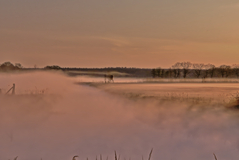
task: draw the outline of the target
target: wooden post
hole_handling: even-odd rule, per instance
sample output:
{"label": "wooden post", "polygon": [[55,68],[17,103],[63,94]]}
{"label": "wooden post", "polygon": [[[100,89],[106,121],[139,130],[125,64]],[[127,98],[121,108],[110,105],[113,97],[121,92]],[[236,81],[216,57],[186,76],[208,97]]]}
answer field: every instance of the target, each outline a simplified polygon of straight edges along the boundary
{"label": "wooden post", "polygon": [[13,84],[12,91],[12,95],[15,95],[15,84]]}
{"label": "wooden post", "polygon": [[14,86],[10,88],[6,93],[7,95],[12,89],[12,95],[16,94],[15,93],[15,84],[12,85]]}

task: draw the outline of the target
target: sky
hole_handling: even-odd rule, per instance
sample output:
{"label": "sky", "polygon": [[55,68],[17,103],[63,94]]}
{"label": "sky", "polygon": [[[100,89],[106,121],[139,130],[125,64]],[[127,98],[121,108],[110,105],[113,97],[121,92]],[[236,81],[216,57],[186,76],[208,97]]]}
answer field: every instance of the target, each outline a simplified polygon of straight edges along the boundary
{"label": "sky", "polygon": [[14,63],[20,63],[25,67],[32,67],[35,65],[39,67],[43,67],[47,65],[58,65],[64,67],[137,67],[146,68],[163,67],[167,68],[178,62],[189,61],[193,63],[211,63],[217,66],[224,64],[230,65],[238,63],[239,55],[239,23],[238,19],[239,11],[239,2],[236,0],[202,0],[198,1],[186,0],[110,0],[71,0],[67,1],[63,0],[0,0],[0,63],[7,61]]}

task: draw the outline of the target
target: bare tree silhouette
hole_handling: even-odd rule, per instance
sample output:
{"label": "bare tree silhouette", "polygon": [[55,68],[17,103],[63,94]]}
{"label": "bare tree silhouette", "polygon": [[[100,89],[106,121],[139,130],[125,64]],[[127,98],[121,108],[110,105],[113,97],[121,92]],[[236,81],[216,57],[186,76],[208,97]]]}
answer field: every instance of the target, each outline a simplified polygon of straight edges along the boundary
{"label": "bare tree silhouette", "polygon": [[194,65],[193,63],[193,67],[196,77],[199,78],[201,74],[202,70],[203,69],[205,65],[203,63],[197,64],[199,63],[195,63]]}
{"label": "bare tree silhouette", "polygon": [[19,63],[15,63],[15,67],[19,68],[17,69],[22,69],[24,67]]}
{"label": "bare tree silhouette", "polygon": [[20,68],[15,67],[11,62],[4,62],[4,63],[0,65],[0,69],[6,71],[11,70],[15,70]]}
{"label": "bare tree silhouette", "polygon": [[[206,64],[206,65],[204,65],[204,67],[203,67],[205,71],[204,72],[203,78],[207,78],[208,76],[210,74],[210,76],[212,78],[214,73],[215,66],[211,64]],[[211,73],[211,74],[210,73]]]}
{"label": "bare tree silhouette", "polygon": [[51,70],[59,70],[63,69],[59,66],[57,65],[54,65],[50,66],[45,66],[44,69]]}
{"label": "bare tree silhouette", "polygon": [[224,77],[228,77],[229,76],[231,67],[227,65],[221,65],[218,69],[220,73],[222,78]]}
{"label": "bare tree silhouette", "polygon": [[161,73],[162,69],[160,67],[156,69],[157,76],[160,77],[161,75]]}
{"label": "bare tree silhouette", "polygon": [[176,78],[178,78],[180,76],[180,72],[182,69],[183,73],[183,78],[187,78],[186,77],[188,74],[192,65],[192,63],[188,62],[178,62],[172,66],[175,77]]}
{"label": "bare tree silhouette", "polygon": [[192,63],[188,62],[182,62],[181,65],[183,69],[183,77],[186,78],[186,77],[189,72],[192,65]]}
{"label": "bare tree silhouette", "polygon": [[164,74],[165,77],[167,77],[171,78],[173,73],[173,70],[170,68],[166,70]]}
{"label": "bare tree silhouette", "polygon": [[152,69],[151,73],[154,79],[156,76],[156,69]]}
{"label": "bare tree silhouette", "polygon": [[172,70],[174,74],[174,78],[179,78],[180,76],[181,64],[182,63],[178,62],[172,66]]}
{"label": "bare tree silhouette", "polygon": [[238,79],[239,77],[239,64],[233,64],[232,67],[233,71],[237,77]]}
{"label": "bare tree silhouette", "polygon": [[215,65],[209,64],[208,65],[209,70],[208,68],[208,70],[210,74],[210,77],[213,78],[214,74],[214,73],[216,69]]}

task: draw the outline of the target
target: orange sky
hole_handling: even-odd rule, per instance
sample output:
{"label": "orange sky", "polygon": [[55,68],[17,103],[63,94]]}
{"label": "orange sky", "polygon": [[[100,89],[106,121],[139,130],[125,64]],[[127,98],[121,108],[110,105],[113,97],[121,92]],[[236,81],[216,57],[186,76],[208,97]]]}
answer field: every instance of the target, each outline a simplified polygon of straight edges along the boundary
{"label": "orange sky", "polygon": [[205,0],[197,1],[183,0],[179,1],[173,0],[163,0],[159,1],[153,0],[123,0],[119,1],[113,0],[86,0],[74,1],[52,0],[51,1],[43,0],[39,1],[35,0],[0,0],[0,64],[5,61],[18,62],[27,67],[51,65],[56,64],[56,65],[74,67],[141,67],[169,67],[178,61],[186,61],[208,63],[212,63],[216,65],[238,63],[239,55],[239,23],[238,19],[239,11],[239,3],[235,0]]}

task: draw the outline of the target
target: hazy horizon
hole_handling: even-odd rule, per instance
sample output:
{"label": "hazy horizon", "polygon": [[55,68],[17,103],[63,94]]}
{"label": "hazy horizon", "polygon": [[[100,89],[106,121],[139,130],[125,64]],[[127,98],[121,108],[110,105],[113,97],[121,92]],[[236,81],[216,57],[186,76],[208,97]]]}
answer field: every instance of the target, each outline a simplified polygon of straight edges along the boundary
{"label": "hazy horizon", "polygon": [[25,0],[21,1],[13,0],[0,0],[0,54],[2,62],[9,61],[20,62],[27,67],[31,67],[35,65],[42,67],[49,64],[56,64],[60,66],[79,67],[105,67],[109,66],[138,67],[144,68],[167,67],[179,61],[190,61],[194,63],[212,63],[216,65],[223,64],[236,64],[239,57],[238,51],[239,33],[239,23],[237,19],[239,4],[237,0],[209,0],[195,1],[181,0],[183,1],[169,0],[156,1],[152,0],[146,1],[141,0],[103,1],[90,0],[74,1],[67,1],[57,0],[47,1]]}
{"label": "hazy horizon", "polygon": [[[13,65],[21,65],[22,68],[32,68],[41,69],[50,66],[59,66],[61,68],[74,68],[91,69],[96,69],[113,68],[129,68],[146,69],[155,69],[159,68],[164,69],[169,69],[173,67],[176,63],[186,63],[188,62],[192,65],[188,68],[190,69],[194,69],[193,65],[200,64],[205,65],[203,66],[209,65],[213,65],[214,67],[219,68],[221,66],[230,66],[231,68],[238,67],[239,65],[238,63],[228,64],[223,63],[221,64],[215,65],[212,63],[192,63],[188,61],[183,61],[179,62],[179,61],[172,64],[167,67],[158,66],[156,67],[143,67],[125,66],[104,66],[98,67],[100,66],[91,67],[73,66],[63,66],[56,64],[47,64],[43,66],[34,65],[32,66],[24,66],[26,65],[20,62],[6,61],[2,61],[1,63],[0,61],[0,65],[10,62]],[[204,67],[202,68],[205,69]]]}

